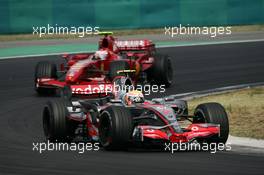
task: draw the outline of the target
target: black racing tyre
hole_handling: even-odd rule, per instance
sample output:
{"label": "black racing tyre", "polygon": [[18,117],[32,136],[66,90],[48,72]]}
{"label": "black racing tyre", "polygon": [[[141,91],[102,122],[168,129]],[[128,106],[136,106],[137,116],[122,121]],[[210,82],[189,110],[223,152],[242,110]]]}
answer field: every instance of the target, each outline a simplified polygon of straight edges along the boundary
{"label": "black racing tyre", "polygon": [[43,95],[50,94],[54,94],[56,90],[56,89],[51,88],[37,87],[37,79],[40,78],[57,78],[57,69],[55,64],[47,61],[41,61],[43,62],[38,62],[38,63],[35,68],[35,76],[34,80],[35,84],[35,90],[36,90],[38,94]]}
{"label": "black racing tyre", "polygon": [[214,137],[208,139],[207,142],[224,143],[227,141],[229,133],[229,125],[228,116],[224,108],[221,104],[212,102],[210,103],[206,103],[198,105],[195,110],[194,115],[195,116],[198,118],[194,119],[194,123],[208,123],[219,124],[220,126],[220,136]]}
{"label": "black racing tyre", "polygon": [[179,108],[184,110],[182,111],[180,111],[182,115],[188,115],[188,106],[187,101],[183,100],[177,100],[179,99],[175,100],[175,105]]}
{"label": "black racing tyre", "polygon": [[129,65],[126,61],[120,60],[118,61],[114,61],[110,63],[109,68],[109,76],[110,80],[113,80],[116,76],[121,75],[117,73],[117,71],[122,70],[126,70],[130,69]]}
{"label": "black racing tyre", "polygon": [[67,118],[68,113],[64,102],[62,99],[56,99],[58,100],[48,101],[45,106],[42,114],[43,124],[44,134],[47,140],[53,141],[69,141],[70,137],[71,135],[72,137],[73,132],[72,127],[71,129],[69,121]]}
{"label": "black racing tyre", "polygon": [[155,55],[154,56],[154,62],[152,67],[150,70],[150,72],[149,77],[154,80],[154,82],[158,84],[159,85],[164,85],[167,87],[171,86],[173,77],[173,74],[172,61],[170,57],[166,55],[157,54]]}
{"label": "black racing tyre", "polygon": [[101,144],[106,150],[118,150],[126,148],[127,145],[131,139],[133,130],[132,122],[132,118],[129,110],[122,106],[111,106],[107,108],[101,113],[99,120],[99,136]]}

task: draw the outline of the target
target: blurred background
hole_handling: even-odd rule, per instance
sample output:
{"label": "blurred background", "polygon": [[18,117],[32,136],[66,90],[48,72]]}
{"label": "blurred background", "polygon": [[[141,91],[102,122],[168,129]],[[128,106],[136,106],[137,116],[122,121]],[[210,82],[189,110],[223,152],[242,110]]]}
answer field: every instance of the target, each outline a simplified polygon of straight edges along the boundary
{"label": "blurred background", "polygon": [[175,0],[171,1],[157,0],[70,0],[44,0],[40,1],[32,0],[0,0],[0,34],[7,34],[32,33],[32,26],[45,26],[48,24],[62,26],[98,26],[102,29],[131,29],[154,28],[162,28],[165,26],[176,26],[180,24],[185,25],[198,26],[243,25],[264,24],[264,0]]}

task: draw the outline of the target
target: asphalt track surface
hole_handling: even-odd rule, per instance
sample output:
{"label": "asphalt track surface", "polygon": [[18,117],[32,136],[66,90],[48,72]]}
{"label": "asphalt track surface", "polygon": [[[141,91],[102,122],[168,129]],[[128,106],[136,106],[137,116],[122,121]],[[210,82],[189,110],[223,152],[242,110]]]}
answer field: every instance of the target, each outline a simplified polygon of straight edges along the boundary
{"label": "asphalt track surface", "polygon": [[[51,60],[60,61],[59,56],[18,59],[0,60],[0,114],[0,174],[109,174],[209,174],[263,174],[264,170],[264,155],[241,153],[235,151],[212,154],[208,152],[179,152],[172,154],[165,152],[159,152],[151,150],[131,150],[118,152],[96,151],[86,151],[83,155],[76,152],[66,151],[58,152],[58,151],[39,153],[33,150],[32,142],[41,142],[44,140],[43,136],[41,116],[41,112],[43,105],[50,97],[38,97],[33,90],[33,81],[34,67],[37,62],[41,60]],[[173,66],[175,70],[174,80],[175,82],[172,87],[168,89],[166,95],[201,90],[245,83],[258,82],[264,81],[264,42],[256,42],[254,43],[247,43],[201,46],[187,47],[167,48],[159,49],[160,52],[168,54],[173,57]]]}

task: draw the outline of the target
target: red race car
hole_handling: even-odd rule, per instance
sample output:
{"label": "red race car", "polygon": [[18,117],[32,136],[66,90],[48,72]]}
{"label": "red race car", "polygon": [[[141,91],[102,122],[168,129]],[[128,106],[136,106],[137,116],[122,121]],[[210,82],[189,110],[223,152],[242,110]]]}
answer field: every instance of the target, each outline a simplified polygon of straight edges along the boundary
{"label": "red race car", "polygon": [[[138,143],[143,144],[150,144],[154,145],[166,142],[179,143],[189,143],[195,141],[202,143],[224,143],[227,141],[229,130],[228,118],[224,108],[219,103],[206,103],[198,105],[193,115],[188,115],[187,103],[182,100],[177,100],[173,98],[165,98],[153,99],[150,101],[146,101],[142,93],[138,91],[134,90],[128,92],[120,93],[117,98],[106,97],[102,98],[71,101],[63,99],[49,101],[44,108],[43,113],[43,125],[45,137],[50,141],[69,142],[73,141],[76,136],[80,136],[89,141],[99,141],[105,149],[122,149],[126,147],[130,144]],[[183,121],[190,121],[185,127]]]}
{"label": "red race car", "polygon": [[60,65],[60,71],[57,71],[57,67],[54,63],[48,62],[40,62],[36,65],[35,72],[35,89],[40,94],[54,93],[56,89],[66,86],[66,85],[71,87],[73,94],[99,94],[104,93],[105,88],[111,85],[114,78],[121,75],[128,74],[132,80],[134,85],[141,84],[152,83],[166,87],[171,86],[173,75],[173,71],[170,57],[156,53],[155,45],[149,40],[138,40],[118,41],[113,37],[111,32],[101,32],[101,34],[105,36],[99,41],[99,50],[94,53],[87,54],[65,55],[64,56],[66,63]]}

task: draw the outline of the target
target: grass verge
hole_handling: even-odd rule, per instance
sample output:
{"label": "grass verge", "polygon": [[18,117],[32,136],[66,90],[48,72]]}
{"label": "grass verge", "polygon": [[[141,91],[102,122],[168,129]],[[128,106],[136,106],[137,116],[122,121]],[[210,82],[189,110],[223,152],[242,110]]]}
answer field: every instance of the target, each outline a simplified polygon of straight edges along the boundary
{"label": "grass verge", "polygon": [[262,87],[257,87],[248,89],[244,89],[232,92],[215,95],[205,96],[207,97],[196,98],[188,101],[191,114],[197,105],[201,103],[212,102],[217,102],[222,104],[225,108],[228,114],[229,118],[230,130],[230,134],[234,136],[249,137],[259,139],[264,139],[264,86]]}

